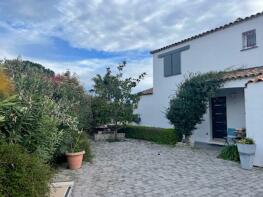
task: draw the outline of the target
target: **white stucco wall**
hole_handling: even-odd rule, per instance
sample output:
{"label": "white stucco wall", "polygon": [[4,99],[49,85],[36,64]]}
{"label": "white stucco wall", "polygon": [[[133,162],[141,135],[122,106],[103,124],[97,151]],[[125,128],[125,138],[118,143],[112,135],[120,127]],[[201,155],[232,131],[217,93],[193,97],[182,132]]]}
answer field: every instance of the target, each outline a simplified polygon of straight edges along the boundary
{"label": "white stucco wall", "polygon": [[[245,119],[245,108],[244,89],[242,88],[227,88],[229,89],[224,89],[220,90],[216,96],[226,96],[226,107],[227,113],[226,111],[227,121],[227,128],[246,128]],[[211,111],[211,107],[210,105],[207,111],[207,112],[204,116],[204,120],[197,128],[194,132],[194,136],[193,137],[196,142],[208,142],[212,140],[213,139],[211,117],[212,119]]]}
{"label": "white stucco wall", "polygon": [[[151,96],[142,97],[140,102],[138,111],[140,112],[142,120],[141,124],[166,128],[171,126],[167,120],[163,112],[168,108],[169,101],[174,94],[178,84],[184,79],[184,75],[190,72],[206,72],[214,70],[222,70],[232,68],[244,68],[259,66],[263,66],[263,58],[260,57],[263,53],[263,16],[241,23],[225,29],[185,43],[181,45],[153,54],[153,82],[154,94]],[[180,48],[189,44],[191,49],[181,52],[181,67],[182,73],[183,74],[169,77],[164,77],[163,58],[158,58],[158,55]],[[241,51],[242,47],[242,33],[256,28],[257,42],[257,48],[244,51]],[[209,132],[211,125],[209,118],[210,116],[208,112],[205,116],[205,121],[197,127],[202,130],[204,135],[197,137],[199,139],[203,141],[207,141],[211,139]],[[226,84],[226,88],[239,87],[244,87],[244,85],[247,80],[239,80]],[[236,105],[236,101],[233,101],[233,106],[231,111],[235,111]],[[239,126],[235,123],[236,120],[229,120],[231,124]],[[152,113],[146,111],[150,108]],[[151,107],[149,107],[149,103],[151,103]]]}
{"label": "white stucco wall", "polygon": [[[153,95],[145,95],[141,97],[138,105],[138,109],[135,110],[135,113],[138,113],[140,116],[141,120],[140,125],[146,126],[161,127],[159,124],[159,126],[153,122],[153,120],[157,120],[160,115],[160,112],[162,115],[166,115],[165,114],[166,109],[164,107],[163,109],[157,108],[155,103],[156,99],[154,98],[155,94]],[[169,126],[170,127],[169,123],[167,119],[164,119],[164,124]]]}
{"label": "white stucco wall", "polygon": [[246,132],[247,136],[253,138],[256,142],[256,153],[254,163],[254,165],[263,167],[263,123],[262,125],[263,117],[263,82],[253,84],[249,84],[247,88],[245,88],[245,97],[246,101],[245,105],[246,113]]}

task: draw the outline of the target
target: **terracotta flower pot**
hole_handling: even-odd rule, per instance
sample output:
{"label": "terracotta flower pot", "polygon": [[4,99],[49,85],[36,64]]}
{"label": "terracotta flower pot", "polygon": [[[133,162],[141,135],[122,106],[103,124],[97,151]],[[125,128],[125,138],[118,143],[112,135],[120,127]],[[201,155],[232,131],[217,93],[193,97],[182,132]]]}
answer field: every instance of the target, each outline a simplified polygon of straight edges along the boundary
{"label": "terracotta flower pot", "polygon": [[80,151],[82,152],[70,153],[66,153],[68,163],[69,169],[75,170],[81,168],[82,164],[83,156],[85,153],[85,151]]}

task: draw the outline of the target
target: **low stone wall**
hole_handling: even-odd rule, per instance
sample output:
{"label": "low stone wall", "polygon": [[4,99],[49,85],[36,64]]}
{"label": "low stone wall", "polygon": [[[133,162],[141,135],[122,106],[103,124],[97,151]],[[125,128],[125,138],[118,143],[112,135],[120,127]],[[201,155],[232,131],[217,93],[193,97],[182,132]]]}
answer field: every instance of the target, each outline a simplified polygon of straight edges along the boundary
{"label": "low stone wall", "polygon": [[[114,137],[114,133],[99,133],[94,135],[94,140],[97,141],[102,141],[113,140],[115,136]],[[117,136],[117,140],[123,140],[125,137],[125,133],[118,133]]]}

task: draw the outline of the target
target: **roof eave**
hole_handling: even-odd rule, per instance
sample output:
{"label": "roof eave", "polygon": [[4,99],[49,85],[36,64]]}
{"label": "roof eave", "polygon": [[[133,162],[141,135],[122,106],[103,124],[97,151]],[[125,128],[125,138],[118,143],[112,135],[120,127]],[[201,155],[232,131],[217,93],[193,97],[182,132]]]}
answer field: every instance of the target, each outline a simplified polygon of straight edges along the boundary
{"label": "roof eave", "polygon": [[161,48],[150,51],[150,54],[154,54],[170,48],[178,45],[183,44],[190,41],[207,35],[224,29],[244,22],[258,17],[263,15],[263,12],[260,12],[255,14],[244,18],[240,18],[237,20],[221,26],[207,31],[182,40],[178,42],[176,42],[172,44],[165,46]]}

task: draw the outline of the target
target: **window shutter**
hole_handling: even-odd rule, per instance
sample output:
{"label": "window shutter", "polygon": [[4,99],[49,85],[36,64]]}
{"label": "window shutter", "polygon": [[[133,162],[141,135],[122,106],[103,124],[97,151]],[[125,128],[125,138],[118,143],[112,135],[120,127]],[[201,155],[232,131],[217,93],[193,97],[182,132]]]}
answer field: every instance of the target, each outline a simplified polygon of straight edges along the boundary
{"label": "window shutter", "polygon": [[176,75],[181,74],[181,56],[180,58],[181,54],[179,53],[176,53],[172,54],[172,65],[173,65],[172,67],[173,75]]}
{"label": "window shutter", "polygon": [[252,36],[251,41],[251,45],[254,46],[256,45],[256,31],[254,30],[252,35],[251,38]]}
{"label": "window shutter", "polygon": [[242,34],[243,38],[243,48],[247,48],[256,46],[256,30],[252,30],[245,32]]}
{"label": "window shutter", "polygon": [[172,71],[172,55],[166,55],[164,58],[164,75],[165,77],[170,76],[171,76],[173,72]]}

